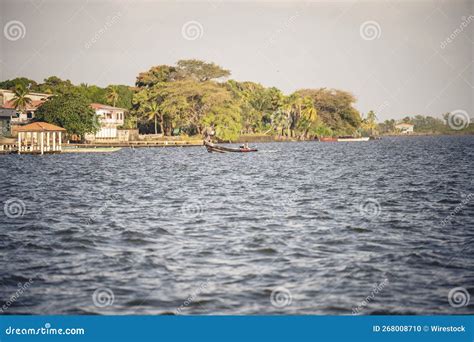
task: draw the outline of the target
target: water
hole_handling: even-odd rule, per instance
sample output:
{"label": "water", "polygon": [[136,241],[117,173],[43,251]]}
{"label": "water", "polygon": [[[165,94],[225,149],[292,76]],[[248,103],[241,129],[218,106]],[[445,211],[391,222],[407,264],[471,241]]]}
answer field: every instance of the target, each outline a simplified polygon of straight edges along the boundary
{"label": "water", "polygon": [[[36,156],[0,155],[0,195],[4,212],[0,210],[0,303],[4,314],[353,314],[473,314],[474,303],[474,208],[474,137],[413,137],[409,138],[390,138],[362,143],[277,143],[259,144],[260,152],[245,154],[208,154],[203,147],[122,150],[111,154],[71,154]],[[447,296],[456,287],[457,296]]]}

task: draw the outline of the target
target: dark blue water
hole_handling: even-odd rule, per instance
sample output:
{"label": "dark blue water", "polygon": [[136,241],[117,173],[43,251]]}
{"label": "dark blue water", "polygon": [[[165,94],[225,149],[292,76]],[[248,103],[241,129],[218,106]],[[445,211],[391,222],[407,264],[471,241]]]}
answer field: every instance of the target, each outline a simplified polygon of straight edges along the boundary
{"label": "dark blue water", "polygon": [[203,147],[123,150],[109,154],[69,154],[37,156],[0,155],[0,308],[4,314],[399,314],[465,314],[474,312],[474,137],[411,137],[356,143],[279,143],[259,144],[260,152],[248,154],[209,154]]}

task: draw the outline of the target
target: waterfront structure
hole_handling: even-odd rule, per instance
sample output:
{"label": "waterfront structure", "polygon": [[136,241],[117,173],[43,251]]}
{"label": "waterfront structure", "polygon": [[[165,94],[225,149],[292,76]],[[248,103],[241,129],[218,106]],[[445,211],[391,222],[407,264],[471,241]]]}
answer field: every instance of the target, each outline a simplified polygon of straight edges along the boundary
{"label": "waterfront structure", "polygon": [[401,132],[401,134],[410,134],[414,133],[414,126],[413,124],[405,123],[402,123],[395,125],[395,128]]}
{"label": "waterfront structure", "polygon": [[62,149],[62,134],[66,131],[64,128],[45,122],[36,122],[25,125],[18,128],[17,146],[18,154],[25,153],[34,153],[39,154],[60,152]]}
{"label": "waterfront structure", "polygon": [[107,140],[117,140],[119,137],[118,128],[124,124],[126,109],[111,106],[97,103],[92,103],[91,106],[95,111],[99,121],[100,125],[100,129],[97,133],[93,134],[86,134],[85,137],[86,141]]}
{"label": "waterfront structure", "polygon": [[[27,96],[31,101],[27,106],[23,112],[19,113],[18,117],[12,118],[11,123],[16,124],[22,124],[26,123],[31,122],[34,117],[34,114],[38,107],[53,95],[42,93],[30,92]],[[0,89],[0,107],[7,109],[16,109],[14,103],[15,93],[10,90]]]}

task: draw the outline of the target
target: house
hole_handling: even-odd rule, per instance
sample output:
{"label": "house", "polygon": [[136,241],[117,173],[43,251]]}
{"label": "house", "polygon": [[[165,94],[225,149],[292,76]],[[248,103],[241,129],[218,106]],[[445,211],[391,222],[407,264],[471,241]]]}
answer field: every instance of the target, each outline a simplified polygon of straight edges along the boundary
{"label": "house", "polygon": [[11,136],[11,123],[12,119],[14,119],[18,117],[18,113],[15,109],[11,109],[5,108],[0,107],[0,137],[7,137]]}
{"label": "house", "polygon": [[[11,123],[18,124],[30,122],[34,118],[34,114],[37,108],[48,99],[48,98],[53,95],[42,93],[31,92],[26,96],[32,100],[28,105],[24,113],[19,113],[19,116],[16,118],[12,118]],[[7,109],[16,109],[14,103],[15,93],[10,90],[0,89],[0,107]]]}
{"label": "house", "polygon": [[100,125],[100,130],[95,134],[86,134],[85,139],[88,141],[100,140],[104,139],[109,140],[114,140],[118,139],[118,133],[117,129],[124,124],[126,109],[101,104],[97,103],[92,103],[91,106],[94,109],[99,121]]}
{"label": "house", "polygon": [[405,123],[400,123],[396,125],[395,124],[395,128],[402,134],[410,134],[414,133],[414,126],[413,124]]}

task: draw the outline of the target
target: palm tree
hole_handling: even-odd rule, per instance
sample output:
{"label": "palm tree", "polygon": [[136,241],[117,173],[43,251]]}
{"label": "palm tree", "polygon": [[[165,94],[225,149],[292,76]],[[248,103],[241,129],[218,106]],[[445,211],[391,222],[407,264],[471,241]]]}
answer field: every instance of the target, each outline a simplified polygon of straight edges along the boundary
{"label": "palm tree", "polygon": [[308,137],[308,133],[312,126],[313,128],[314,124],[316,124],[318,118],[317,111],[311,98],[304,98],[301,105],[301,116],[302,126],[304,130],[303,132],[303,136],[305,139]]}
{"label": "palm tree", "polygon": [[281,109],[278,109],[272,113],[271,120],[271,124],[272,128],[276,130],[283,138],[285,128],[287,127],[288,123],[288,117],[287,112]]}
{"label": "palm tree", "polygon": [[146,107],[147,109],[148,120],[154,120],[154,126],[155,134],[158,134],[157,129],[157,124],[158,115],[160,114],[160,110],[159,105],[155,102],[153,102]]}
{"label": "palm tree", "polygon": [[118,86],[112,85],[110,85],[107,89],[107,99],[108,103],[113,105],[114,108],[119,98]]}
{"label": "palm tree", "polygon": [[28,90],[19,84],[15,89],[14,91],[13,104],[16,110],[20,111],[21,113],[26,114],[25,112],[27,108],[28,105],[31,104],[32,100],[28,96]]}
{"label": "palm tree", "polygon": [[367,132],[368,130],[370,135],[373,135],[375,130],[377,129],[377,122],[376,124],[377,117],[374,111],[373,112],[372,110],[368,112],[366,117],[363,121],[363,128],[367,130]]}

